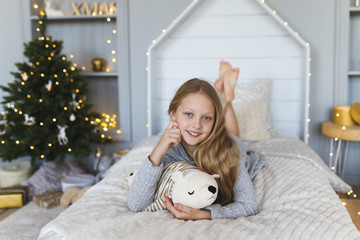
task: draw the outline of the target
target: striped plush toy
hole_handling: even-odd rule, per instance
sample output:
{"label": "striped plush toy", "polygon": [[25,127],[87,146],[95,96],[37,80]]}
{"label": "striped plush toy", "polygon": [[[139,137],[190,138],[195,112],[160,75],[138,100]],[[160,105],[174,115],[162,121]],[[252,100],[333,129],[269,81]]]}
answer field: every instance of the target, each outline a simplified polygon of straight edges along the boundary
{"label": "striped plush toy", "polygon": [[[174,162],[169,162],[165,164],[163,171],[158,183],[153,203],[147,207],[145,211],[158,211],[166,208],[163,202],[165,200],[165,196],[169,196],[173,203],[179,203],[194,208],[200,209],[210,205],[215,201],[218,193],[218,186],[215,178],[220,177],[217,174],[211,175],[199,170],[195,165],[181,161],[176,161]],[[133,179],[135,174],[132,173],[128,182],[131,183],[131,179]]]}

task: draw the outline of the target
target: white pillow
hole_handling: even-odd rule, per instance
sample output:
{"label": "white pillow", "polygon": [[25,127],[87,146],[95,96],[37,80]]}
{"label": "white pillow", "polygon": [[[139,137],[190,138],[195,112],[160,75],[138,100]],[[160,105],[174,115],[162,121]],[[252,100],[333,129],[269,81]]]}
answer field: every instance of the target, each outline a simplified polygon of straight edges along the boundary
{"label": "white pillow", "polygon": [[270,107],[271,89],[272,82],[271,79],[260,79],[251,82],[241,83],[236,86],[235,91],[235,98],[232,102],[237,119],[240,132],[240,139],[254,141],[268,139],[277,135],[272,120],[272,116]]}

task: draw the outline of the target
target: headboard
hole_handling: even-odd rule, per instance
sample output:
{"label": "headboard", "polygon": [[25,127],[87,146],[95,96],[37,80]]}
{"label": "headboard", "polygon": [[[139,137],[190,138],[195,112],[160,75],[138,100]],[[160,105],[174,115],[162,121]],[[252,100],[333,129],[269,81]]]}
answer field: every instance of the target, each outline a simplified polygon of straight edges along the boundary
{"label": "headboard", "polygon": [[284,132],[299,136],[306,143],[308,139],[309,107],[310,46],[291,28],[287,22],[281,19],[276,11],[272,9],[262,0],[196,0],[191,3],[149,47],[147,52],[148,90],[148,136],[156,134],[164,130],[170,119],[167,113],[168,106],[178,87],[187,80],[196,77],[213,82],[219,77],[219,60],[227,60],[235,67],[240,67],[239,84],[265,78],[272,78],[272,94],[270,104],[275,127],[278,132]]}

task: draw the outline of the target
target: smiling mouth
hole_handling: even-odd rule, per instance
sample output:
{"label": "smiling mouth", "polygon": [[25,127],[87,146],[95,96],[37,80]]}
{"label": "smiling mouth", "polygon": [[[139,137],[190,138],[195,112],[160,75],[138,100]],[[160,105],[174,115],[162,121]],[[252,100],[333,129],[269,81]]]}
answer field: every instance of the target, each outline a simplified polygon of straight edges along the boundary
{"label": "smiling mouth", "polygon": [[201,135],[201,133],[195,132],[188,130],[187,131],[189,134],[190,135],[194,137],[197,137]]}

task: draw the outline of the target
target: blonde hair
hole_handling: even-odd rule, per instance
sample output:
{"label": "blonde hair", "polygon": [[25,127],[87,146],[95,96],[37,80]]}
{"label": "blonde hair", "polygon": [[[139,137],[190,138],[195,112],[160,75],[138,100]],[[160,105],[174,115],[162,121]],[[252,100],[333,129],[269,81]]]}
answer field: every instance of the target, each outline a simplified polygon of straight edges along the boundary
{"label": "blonde hair", "polygon": [[219,191],[216,202],[224,205],[233,202],[234,194],[233,188],[237,179],[239,173],[240,157],[240,151],[238,146],[234,139],[229,134],[225,126],[225,120],[223,111],[221,101],[215,89],[206,81],[195,78],[186,82],[179,88],[169,106],[168,113],[175,112],[180,105],[183,99],[190,94],[197,93],[205,94],[213,104],[215,109],[215,119],[213,127],[209,135],[195,150],[193,158],[197,166],[202,170],[210,174],[219,174],[220,178],[218,179]]}

